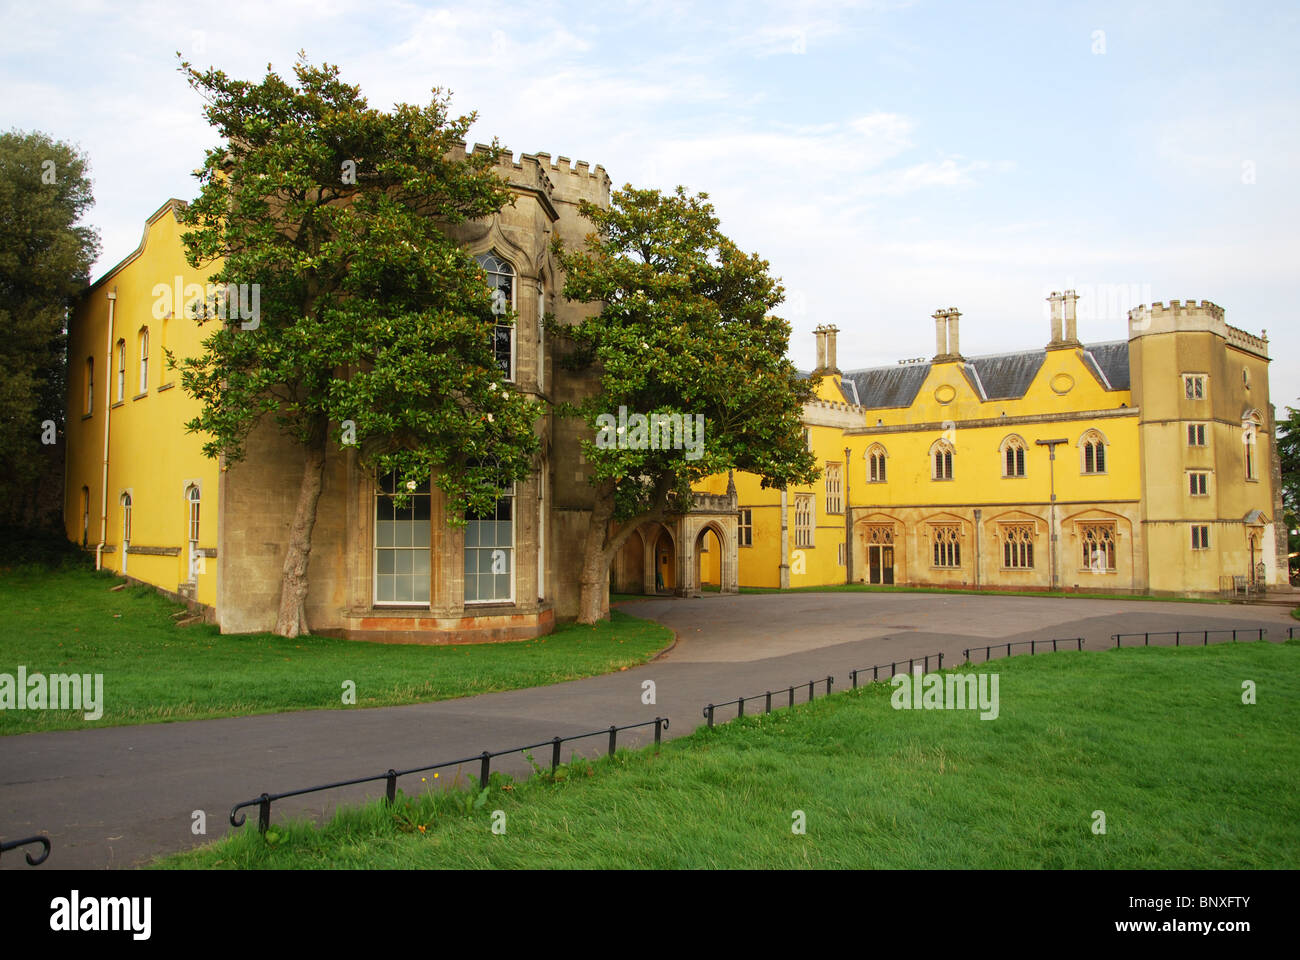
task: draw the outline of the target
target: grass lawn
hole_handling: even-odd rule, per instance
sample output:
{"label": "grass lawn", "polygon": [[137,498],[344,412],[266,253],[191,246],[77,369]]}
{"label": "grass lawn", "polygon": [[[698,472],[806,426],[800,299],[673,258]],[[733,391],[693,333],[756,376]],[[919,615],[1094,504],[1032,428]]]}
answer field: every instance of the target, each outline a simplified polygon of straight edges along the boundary
{"label": "grass lawn", "polygon": [[[894,710],[888,684],[841,693],[768,716],[750,717],[645,750],[572,765],[516,784],[494,775],[487,797],[443,790],[342,811],[325,827],[277,820],[263,840],[253,810],[245,828],[210,846],[164,859],[161,866],[188,868],[1139,868],[1300,868],[1300,642],[1226,644],[1201,648],[1135,648],[1016,657],[965,670],[999,674],[1000,716],[982,721],[976,711]],[[505,812],[506,833],[495,836],[490,828],[494,810]],[[1243,680],[1256,684],[1257,704],[1243,705]],[[791,832],[795,810],[806,815],[806,835]],[[1105,812],[1105,835],[1093,833],[1095,810]]]}
{"label": "grass lawn", "polygon": [[84,721],[82,711],[0,709],[0,734],[229,716],[319,708],[342,708],[343,681],[354,681],[358,708],[407,704],[552,683],[610,672],[645,662],[673,641],[668,628],[614,611],[610,621],[597,626],[563,625],[550,635],[533,641],[447,646],[391,645],[318,637],[282,638],[269,634],[221,635],[214,625],[175,626],[171,614],[181,608],[145,586],[109,592],[121,579],[84,570],[19,570],[0,573],[0,673],[15,675],[20,664],[29,673],[103,673],[105,711],[98,721]]}

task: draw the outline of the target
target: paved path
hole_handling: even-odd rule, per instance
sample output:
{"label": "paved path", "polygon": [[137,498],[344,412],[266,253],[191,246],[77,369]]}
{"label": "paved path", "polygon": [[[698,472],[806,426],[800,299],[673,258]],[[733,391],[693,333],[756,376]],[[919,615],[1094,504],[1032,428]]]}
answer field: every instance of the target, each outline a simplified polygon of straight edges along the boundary
{"label": "paved path", "polygon": [[[404,707],[321,711],[0,737],[0,828],[7,839],[44,831],[53,839],[54,851],[42,869],[124,867],[225,834],[230,805],[261,794],[429,763],[665,715],[673,721],[667,736],[685,736],[702,723],[701,706],[833,674],[838,690],[848,685],[848,669],[944,651],[948,666],[960,662],[962,648],[999,642],[1084,636],[1087,650],[1105,647],[1115,632],[1266,627],[1277,640],[1295,623],[1284,608],[1106,600],[910,594],[799,593],[650,600],[627,604],[628,612],[662,622],[679,632],[679,644],[658,661],[624,672],[549,686]],[[337,802],[382,794],[382,783],[276,803],[274,816],[328,813]],[[524,775],[529,769],[522,759],[499,758],[493,768]],[[29,869],[17,850],[4,856],[0,869]],[[191,833],[192,813],[206,812],[207,837]],[[643,680],[656,681],[657,704],[641,703]],[[621,746],[648,742],[653,731],[619,737]],[[591,756],[605,749],[602,737],[577,746]],[[400,784],[411,793],[421,788],[417,777]],[[244,829],[255,829],[255,811]],[[472,763],[463,774],[478,775]]]}

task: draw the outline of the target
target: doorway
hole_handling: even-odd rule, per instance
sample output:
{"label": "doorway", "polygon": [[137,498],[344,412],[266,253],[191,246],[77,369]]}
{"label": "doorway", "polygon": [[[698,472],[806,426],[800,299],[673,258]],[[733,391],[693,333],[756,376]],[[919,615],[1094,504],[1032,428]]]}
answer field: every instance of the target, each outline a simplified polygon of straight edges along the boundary
{"label": "doorway", "polygon": [[878,545],[874,544],[867,547],[868,572],[868,583],[886,585],[892,585],[894,581],[894,547],[890,545]]}

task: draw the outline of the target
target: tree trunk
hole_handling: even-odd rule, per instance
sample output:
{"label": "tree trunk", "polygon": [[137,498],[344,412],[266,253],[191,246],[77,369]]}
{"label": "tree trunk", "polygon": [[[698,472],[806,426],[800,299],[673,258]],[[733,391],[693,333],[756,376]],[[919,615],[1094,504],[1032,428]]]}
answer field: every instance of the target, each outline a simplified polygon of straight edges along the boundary
{"label": "tree trunk", "polygon": [[310,633],[305,606],[309,583],[307,575],[318,502],[322,491],[325,454],[325,440],[323,433],[305,449],[305,461],[298,499],[282,573],[282,588],[275,632],[279,636],[290,638]]}
{"label": "tree trunk", "polygon": [[597,489],[589,528],[586,536],[580,580],[580,593],[578,623],[594,624],[609,617],[609,558],[606,552],[606,541],[610,520],[613,515],[614,504],[612,491],[607,494]]}

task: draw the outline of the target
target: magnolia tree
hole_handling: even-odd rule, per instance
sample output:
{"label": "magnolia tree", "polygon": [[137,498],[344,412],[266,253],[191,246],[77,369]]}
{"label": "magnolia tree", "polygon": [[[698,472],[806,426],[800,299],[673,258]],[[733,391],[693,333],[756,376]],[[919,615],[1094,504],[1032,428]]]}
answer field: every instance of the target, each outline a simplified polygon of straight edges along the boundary
{"label": "magnolia tree", "polygon": [[199,171],[201,194],[185,211],[187,256],[192,266],[214,265],[211,281],[232,296],[197,307],[200,322],[212,324],[201,356],[181,362],[183,387],[203,404],[188,429],[209,435],[203,451],[230,464],[243,458],[249,433],[268,417],[302,449],[303,465],[295,513],[287,534],[276,633],[289,638],[307,632],[308,568],[328,440],[357,447],[363,463],[379,473],[398,472],[399,493],[431,478],[446,495],[448,523],[463,524],[465,512],[491,510],[503,486],[528,476],[536,449],[534,406],[508,386],[491,346],[496,325],[514,318],[496,313],[482,270],[446,233],[449,225],[497,213],[511,196],[493,170],[500,150],[458,152],[474,115],[449,118],[447,97],[435,88],[428,106],[396,105],[389,113],[370,108],[357,87],[342,83],[334,66],[312,67],[299,57],[293,85],[270,71],[260,83],[231,80],[222,71],[180,68],[207,103],[203,112],[222,137]]}
{"label": "magnolia tree", "polygon": [[594,436],[582,442],[594,491],[592,519],[583,549],[579,620],[589,624],[608,617],[609,568],[613,558],[637,525],[688,511],[694,481],[734,469],[759,475],[765,487],[809,483],[818,473],[802,436],[802,403],[812,398],[815,382],[800,377],[786,355],[790,325],[770,312],[783,300],[783,289],[768,273],[768,262],[742,251],[722,233],[706,194],[690,196],[680,187],[671,195],[628,187],[614,193],[609,210],[584,202],[580,211],[595,225],[582,250],[566,252],[557,242],[557,253],[566,272],[564,295],[571,300],[601,304],[599,313],[564,331],[573,340],[569,366],[588,371],[599,386],[581,402],[567,405],[560,412],[585,419]]}

